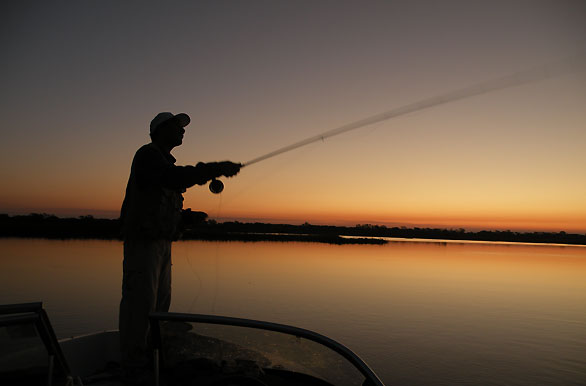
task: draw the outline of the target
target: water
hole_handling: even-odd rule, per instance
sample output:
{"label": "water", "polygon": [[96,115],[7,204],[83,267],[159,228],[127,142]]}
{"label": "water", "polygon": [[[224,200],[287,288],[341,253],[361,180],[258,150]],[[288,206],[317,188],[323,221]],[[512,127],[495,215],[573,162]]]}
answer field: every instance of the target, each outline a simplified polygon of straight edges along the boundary
{"label": "water", "polygon": [[[534,246],[517,244],[394,242],[384,246],[362,245],[330,245],[310,243],[278,243],[206,242],[175,242],[173,253],[173,311],[224,315],[272,321],[310,329],[334,338],[358,353],[388,385],[586,385],[586,248],[566,246]],[[116,328],[121,279],[122,243],[113,241],[68,241],[13,239],[0,239],[0,303],[43,301],[59,338]]]}

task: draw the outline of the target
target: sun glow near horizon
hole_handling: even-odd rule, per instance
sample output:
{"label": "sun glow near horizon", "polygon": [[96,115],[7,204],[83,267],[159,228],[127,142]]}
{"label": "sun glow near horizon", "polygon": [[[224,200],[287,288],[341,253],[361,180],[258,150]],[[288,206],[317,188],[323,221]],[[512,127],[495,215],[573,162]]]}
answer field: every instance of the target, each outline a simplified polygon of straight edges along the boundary
{"label": "sun glow near horizon", "polygon": [[[552,62],[584,51],[586,31],[584,4],[568,1],[527,4],[496,1],[488,3],[451,0],[445,3],[423,7],[413,2],[374,2],[333,6],[318,2],[248,2],[227,7],[214,3],[178,2],[174,7],[145,5],[137,18],[135,6],[105,2],[70,4],[65,8],[48,3],[6,5],[6,50],[12,54],[0,73],[6,91],[0,105],[5,133],[1,146],[0,214],[52,213],[61,216],[93,215],[114,218],[119,213],[134,151],[148,141],[148,123],[159,111],[187,112],[192,118],[182,146],[172,151],[180,165],[223,160],[244,162],[324,131],[434,96]],[[226,187],[221,196],[212,195],[205,186],[187,190],[184,206],[207,213],[212,218],[264,220],[271,222],[353,225],[363,223],[464,228],[586,232],[586,151],[586,73],[582,71],[449,103],[362,128],[244,168],[237,177],[224,180]],[[163,17],[174,21],[164,28],[153,28]]]}

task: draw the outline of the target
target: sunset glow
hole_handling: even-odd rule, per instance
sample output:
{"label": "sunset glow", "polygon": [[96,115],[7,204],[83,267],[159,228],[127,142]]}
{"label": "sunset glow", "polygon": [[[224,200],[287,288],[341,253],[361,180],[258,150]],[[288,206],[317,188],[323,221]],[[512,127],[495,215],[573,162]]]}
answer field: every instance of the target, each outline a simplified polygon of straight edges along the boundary
{"label": "sunset glow", "polygon": [[[142,7],[106,1],[61,5],[39,2],[34,5],[4,4],[1,8],[8,21],[1,33],[10,58],[1,64],[2,94],[0,108],[2,121],[0,213],[19,214],[42,212],[65,216],[91,215],[117,218],[135,150],[148,141],[148,123],[159,111],[187,112],[192,118],[182,146],[173,151],[179,165],[220,160],[244,162],[295,142],[360,119],[436,95],[581,53],[586,49],[586,8],[582,2],[563,1],[526,3],[453,1],[423,5],[410,2],[180,2],[172,6],[156,3]],[[367,223],[400,226],[586,232],[586,71],[577,72],[424,110],[352,131],[243,168],[238,176],[224,180],[226,190],[217,197],[204,186],[187,190],[184,205],[219,220],[352,225]]]}

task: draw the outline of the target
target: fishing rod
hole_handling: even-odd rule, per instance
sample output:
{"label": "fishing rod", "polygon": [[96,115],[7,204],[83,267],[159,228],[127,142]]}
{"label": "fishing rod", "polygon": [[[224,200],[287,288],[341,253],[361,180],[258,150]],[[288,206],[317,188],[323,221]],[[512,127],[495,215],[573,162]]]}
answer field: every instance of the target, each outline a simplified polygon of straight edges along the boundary
{"label": "fishing rod", "polygon": [[[310,144],[360,128],[418,111],[488,93],[531,83],[542,81],[570,73],[586,69],[586,55],[580,54],[566,59],[485,81],[439,95],[431,97],[368,117],[341,126],[321,133],[283,147],[243,163],[241,167],[245,167]],[[216,179],[211,182],[209,187],[212,193],[218,194],[224,189],[223,183]]]}

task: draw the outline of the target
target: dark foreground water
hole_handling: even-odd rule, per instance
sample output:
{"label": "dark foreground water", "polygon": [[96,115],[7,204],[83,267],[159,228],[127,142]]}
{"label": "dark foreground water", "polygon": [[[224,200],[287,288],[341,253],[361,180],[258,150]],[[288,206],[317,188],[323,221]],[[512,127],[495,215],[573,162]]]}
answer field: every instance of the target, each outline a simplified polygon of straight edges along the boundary
{"label": "dark foreground water", "polygon": [[[307,328],[334,338],[358,353],[388,385],[586,385],[586,247],[540,246],[484,243],[392,242],[385,246],[362,245],[328,245],[309,243],[276,243],[208,242],[188,241],[174,244],[173,311],[215,314],[265,320]],[[106,241],[61,241],[14,239],[0,239],[0,303],[43,301],[59,337],[66,337],[96,331],[116,328],[121,279],[122,243]]]}

